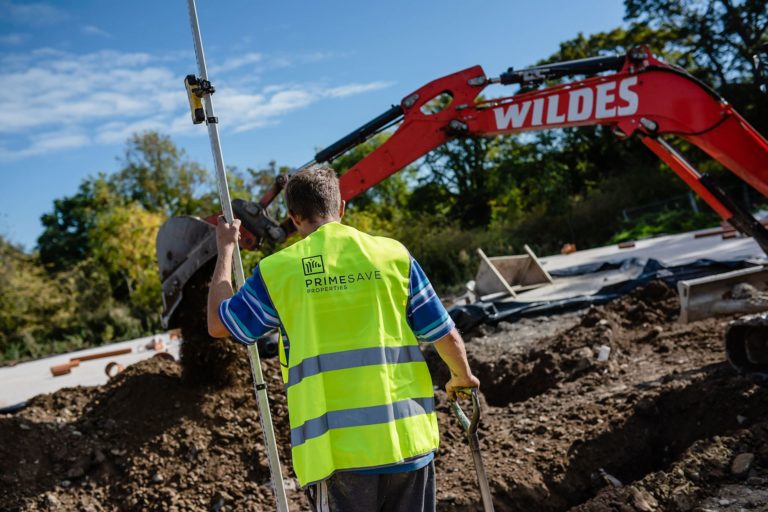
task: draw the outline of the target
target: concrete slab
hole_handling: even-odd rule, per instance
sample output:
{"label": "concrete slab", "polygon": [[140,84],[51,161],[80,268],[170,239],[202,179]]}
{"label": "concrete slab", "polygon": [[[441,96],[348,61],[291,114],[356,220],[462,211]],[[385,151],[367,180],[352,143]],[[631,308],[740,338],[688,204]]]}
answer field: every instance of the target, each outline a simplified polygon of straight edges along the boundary
{"label": "concrete slab", "polygon": [[[8,367],[0,367],[0,408],[17,404],[42,393],[51,393],[66,387],[85,386],[95,386],[105,384],[108,380],[105,370],[106,365],[114,361],[125,367],[156,355],[157,351],[144,348],[154,339],[160,339],[165,343],[166,351],[178,360],[180,343],[178,339],[171,340],[169,333],[161,333],[155,335],[57,355]],[[127,354],[82,362],[68,374],[56,377],[52,375],[50,370],[52,366],[64,364],[74,358],[127,348],[131,348],[131,352]]]}

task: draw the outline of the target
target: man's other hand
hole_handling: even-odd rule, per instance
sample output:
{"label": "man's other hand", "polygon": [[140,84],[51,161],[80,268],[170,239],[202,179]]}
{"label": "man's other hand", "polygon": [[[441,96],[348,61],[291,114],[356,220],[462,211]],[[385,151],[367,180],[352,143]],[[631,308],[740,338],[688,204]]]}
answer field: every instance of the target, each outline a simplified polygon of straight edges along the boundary
{"label": "man's other hand", "polygon": [[446,390],[450,399],[455,399],[456,392],[465,388],[479,388],[480,382],[472,373],[467,360],[466,353],[463,341],[457,330],[454,327],[449,333],[434,343],[434,346],[442,360],[446,363],[450,370],[452,377],[446,385]]}
{"label": "man's other hand", "polygon": [[222,215],[218,217],[218,223],[216,227],[216,238],[218,251],[221,253],[227,250],[232,250],[239,240],[240,238],[240,233],[239,229],[242,222],[238,219],[234,219],[232,223],[227,223],[225,217]]}
{"label": "man's other hand", "polygon": [[445,388],[450,400],[456,400],[458,395],[463,395],[468,396],[464,390],[471,388],[479,388],[480,384],[479,380],[474,375],[470,374],[466,377],[452,376],[451,378],[446,384]]}

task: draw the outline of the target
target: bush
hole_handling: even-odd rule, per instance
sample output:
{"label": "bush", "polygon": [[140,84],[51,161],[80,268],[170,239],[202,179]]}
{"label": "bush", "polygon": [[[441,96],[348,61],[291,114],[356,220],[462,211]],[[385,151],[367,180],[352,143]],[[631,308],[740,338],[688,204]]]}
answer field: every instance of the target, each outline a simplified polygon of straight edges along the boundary
{"label": "bush", "polygon": [[719,218],[710,213],[697,213],[688,211],[667,211],[651,213],[643,215],[634,220],[625,222],[622,230],[617,233],[610,239],[610,243],[617,243],[625,241],[642,239],[667,234],[679,233],[714,226]]}

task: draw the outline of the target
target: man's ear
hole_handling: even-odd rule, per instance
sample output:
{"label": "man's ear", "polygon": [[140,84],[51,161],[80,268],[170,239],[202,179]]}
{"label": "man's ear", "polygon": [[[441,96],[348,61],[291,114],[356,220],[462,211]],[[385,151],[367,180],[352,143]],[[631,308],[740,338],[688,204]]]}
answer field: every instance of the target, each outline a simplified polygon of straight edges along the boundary
{"label": "man's ear", "polygon": [[294,211],[288,210],[288,214],[292,221],[294,225],[297,229],[301,223],[301,217],[293,212]]}
{"label": "man's ear", "polygon": [[343,218],[345,212],[345,208],[346,202],[343,200],[341,200],[339,210],[339,219]]}

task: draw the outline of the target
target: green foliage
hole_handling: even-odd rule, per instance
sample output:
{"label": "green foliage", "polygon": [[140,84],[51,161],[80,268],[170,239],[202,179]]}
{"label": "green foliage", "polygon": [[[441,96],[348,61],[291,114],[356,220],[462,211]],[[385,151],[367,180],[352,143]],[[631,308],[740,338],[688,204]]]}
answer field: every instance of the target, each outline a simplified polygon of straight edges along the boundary
{"label": "green foliage", "polygon": [[[432,185],[432,189],[427,190],[449,196],[447,217],[465,228],[473,228],[487,225],[491,219],[491,209],[490,202],[499,190],[496,183],[498,174],[493,172],[498,167],[499,161],[496,156],[503,153],[502,147],[506,138],[467,138],[453,140],[429,153],[424,160],[428,173],[421,181]],[[439,195],[432,194],[431,199],[439,199]]]}
{"label": "green foliage", "polygon": [[637,25],[650,27],[654,31],[671,35],[665,43],[672,57],[669,61],[681,66],[722,94],[759,131],[764,134],[768,133],[768,102],[756,83],[759,71],[753,57],[768,40],[768,4],[763,0],[625,0],[626,19]]}
{"label": "green foliage", "polygon": [[71,320],[65,328],[54,329],[46,339],[54,344],[71,342],[75,348],[98,345],[108,342],[138,337],[148,333],[142,326],[142,319],[132,316],[130,305],[115,298],[115,294],[109,273],[96,258],[92,257],[81,262],[74,267],[57,275],[55,279],[63,286],[72,302],[71,309],[68,314]]}
{"label": "green foliage", "polygon": [[43,355],[148,334],[160,328],[161,295],[155,248],[157,231],[168,215],[213,213],[215,193],[199,164],[188,161],[167,136],[148,131],[129,138],[124,161],[126,167],[110,176],[102,174],[84,179],[75,195],[55,200],[52,211],[42,216],[44,231],[38,241],[38,255],[26,255],[0,238],[2,310],[0,314],[0,357],[16,359]]}
{"label": "green foliage", "polygon": [[93,224],[94,219],[98,212],[108,209],[116,200],[105,175],[101,174],[94,178],[87,178],[81,183],[77,193],[72,196],[54,200],[53,211],[42,216],[41,220],[44,230],[38,241],[40,259],[51,271],[55,272],[70,268],[86,257],[88,252],[88,234]]}
{"label": "green foliage", "polygon": [[145,332],[139,319],[131,315],[128,307],[117,302],[113,297],[108,275],[102,266],[90,259],[84,260],[68,270],[59,272],[52,279],[38,259],[34,256],[27,255],[0,238],[0,260],[4,263],[0,268],[0,361],[42,357],[50,354],[73,350],[115,340],[139,336]]}
{"label": "green foliage", "polygon": [[711,214],[699,213],[679,211],[665,211],[647,214],[630,222],[625,223],[622,230],[616,233],[609,241],[613,243],[648,238],[661,235],[688,231],[710,227],[717,223],[717,217]]}
{"label": "green foliage", "polygon": [[147,132],[140,134],[135,134],[129,139],[124,158],[124,168],[112,176],[110,181],[115,193],[128,202],[137,202],[145,209],[152,212],[160,212],[167,216],[190,215],[206,215],[210,204],[210,195],[199,195],[200,188],[207,183],[208,178],[205,170],[196,163],[185,159],[184,151],[178,149],[168,136],[161,135],[155,132]]}
{"label": "green foliage", "polygon": [[114,281],[117,279],[118,286],[112,288],[124,290],[125,296],[115,294],[116,298],[124,299],[134,317],[141,320],[144,331],[152,331],[160,328],[161,289],[155,250],[155,241],[159,227],[166,220],[163,214],[145,210],[137,203],[128,203],[99,213],[89,234],[90,253]]}
{"label": "green foliage", "polygon": [[23,355],[36,356],[43,353],[36,339],[48,330],[48,325],[65,322],[71,307],[67,295],[58,282],[49,283],[45,272],[34,256],[27,255],[0,237],[0,258],[2,262],[0,266],[0,355],[19,357]]}
{"label": "green foliage", "polygon": [[[692,62],[699,70],[706,72],[705,80],[718,88],[735,79],[751,80],[756,72],[752,57],[758,50],[761,44],[768,41],[768,4],[762,0],[625,0],[626,19],[674,34],[674,43],[681,53],[689,55]],[[687,66],[689,70],[695,66]]]}
{"label": "green foliage", "polygon": [[516,250],[522,252],[522,243],[519,243],[512,232],[501,228],[467,230],[453,224],[434,224],[425,219],[409,224],[399,225],[391,235],[402,242],[417,260],[434,286],[441,292],[461,287],[466,281],[473,278],[477,270],[479,259],[476,251],[479,247],[489,255],[509,254],[517,254]]}

